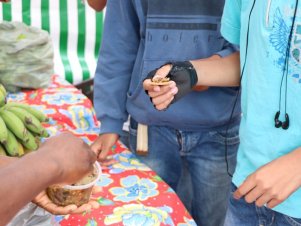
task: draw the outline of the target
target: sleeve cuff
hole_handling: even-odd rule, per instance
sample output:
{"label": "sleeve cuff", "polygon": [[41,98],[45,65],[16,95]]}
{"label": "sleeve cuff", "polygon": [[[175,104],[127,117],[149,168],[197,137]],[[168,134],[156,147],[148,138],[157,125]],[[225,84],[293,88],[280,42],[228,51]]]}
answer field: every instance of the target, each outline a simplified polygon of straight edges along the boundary
{"label": "sleeve cuff", "polygon": [[100,134],[111,133],[116,133],[120,135],[122,135],[123,131],[122,129],[123,127],[123,123],[125,123],[121,120],[119,120],[108,118],[103,118],[100,122]]}
{"label": "sleeve cuff", "polygon": [[231,26],[225,22],[222,22],[221,31],[222,36],[229,42],[233,44],[238,45],[240,44],[240,29],[236,28],[235,28]]}
{"label": "sleeve cuff", "polygon": [[224,57],[225,57],[235,52],[239,51],[239,47],[236,45],[233,45],[229,46],[229,47],[222,50],[216,53],[218,55],[223,58]]}

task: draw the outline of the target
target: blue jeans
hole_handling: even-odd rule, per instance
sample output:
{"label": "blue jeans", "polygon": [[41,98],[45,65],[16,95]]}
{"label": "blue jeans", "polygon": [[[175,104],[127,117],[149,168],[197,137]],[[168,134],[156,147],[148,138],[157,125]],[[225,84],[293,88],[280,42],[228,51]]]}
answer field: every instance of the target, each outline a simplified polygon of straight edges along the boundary
{"label": "blue jeans", "polygon": [[287,216],[268,208],[264,207],[257,207],[254,203],[250,204],[246,202],[243,198],[238,200],[233,198],[233,193],[236,189],[236,186],[232,184],[232,189],[229,201],[229,205],[228,210],[226,215],[225,226],[301,226],[301,219],[298,219]]}
{"label": "blue jeans", "polygon": [[[231,180],[230,176],[227,174],[225,158],[225,125],[223,128],[194,132],[181,131],[166,127],[158,126],[148,126],[148,140],[149,152],[147,156],[137,156],[140,160],[146,164],[160,176],[170,187],[176,191],[186,207],[191,211],[192,216],[198,225],[207,226],[219,226],[223,225],[229,196]],[[228,131],[228,154],[227,158],[229,165],[230,172],[233,173],[236,163],[236,157],[239,140],[238,134],[239,120],[236,120],[230,127]],[[130,134],[129,147],[134,153],[136,149],[137,123],[131,120],[130,127]],[[187,197],[184,195],[192,193],[192,197]],[[186,177],[181,179],[181,175]],[[191,189],[188,185],[191,184]],[[191,192],[185,193],[187,191]]]}

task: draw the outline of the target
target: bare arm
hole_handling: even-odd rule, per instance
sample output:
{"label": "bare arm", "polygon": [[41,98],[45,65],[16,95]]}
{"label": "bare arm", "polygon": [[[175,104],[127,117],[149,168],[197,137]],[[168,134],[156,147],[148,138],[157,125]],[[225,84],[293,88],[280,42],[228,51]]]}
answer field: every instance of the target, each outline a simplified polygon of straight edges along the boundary
{"label": "bare arm", "polygon": [[230,87],[239,85],[240,75],[240,66],[239,51],[226,57],[217,59],[203,60],[195,60],[191,62],[195,69],[198,77],[198,81],[197,85],[208,86],[213,86]]}
{"label": "bare arm", "polygon": [[[24,205],[32,200],[37,194],[48,186],[52,183],[56,182],[56,177],[59,177],[59,169],[57,165],[52,161],[48,161],[42,157],[40,153],[36,152],[28,155],[16,161],[1,169],[0,174],[0,201],[0,225],[5,225]],[[43,159],[45,161],[40,161]]]}
{"label": "bare arm", "polygon": [[104,10],[103,9],[106,5],[107,0],[87,0],[89,5],[95,10],[98,11]]}
{"label": "bare arm", "polygon": [[0,156],[0,170],[4,167],[5,167],[11,163],[17,160],[19,158],[14,157],[2,156]]}

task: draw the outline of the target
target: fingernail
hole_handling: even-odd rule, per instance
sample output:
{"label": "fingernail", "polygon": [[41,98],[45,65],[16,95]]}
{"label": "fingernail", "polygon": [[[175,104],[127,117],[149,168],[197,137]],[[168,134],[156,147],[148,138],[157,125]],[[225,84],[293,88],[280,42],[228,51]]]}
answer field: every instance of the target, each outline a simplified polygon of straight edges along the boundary
{"label": "fingernail", "polygon": [[171,89],[171,94],[176,94],[178,91],[177,87],[175,87]]}
{"label": "fingernail", "polygon": [[176,87],[176,83],[172,82],[169,84],[170,89],[171,88],[172,88]]}
{"label": "fingernail", "polygon": [[240,194],[236,192],[233,194],[234,199],[235,198],[236,199],[240,199]]}

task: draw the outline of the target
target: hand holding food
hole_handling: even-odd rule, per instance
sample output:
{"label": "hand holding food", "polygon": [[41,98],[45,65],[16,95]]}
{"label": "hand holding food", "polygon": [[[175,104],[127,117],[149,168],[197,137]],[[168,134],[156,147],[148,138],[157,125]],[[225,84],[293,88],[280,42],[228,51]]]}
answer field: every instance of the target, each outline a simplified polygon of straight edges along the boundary
{"label": "hand holding food", "polygon": [[50,138],[45,141],[40,147],[38,153],[42,154],[47,161],[53,161],[56,165],[60,167],[60,174],[55,183],[62,183],[71,184],[76,182],[93,169],[93,165],[96,160],[96,155],[85,142],[81,139],[68,132],[66,132],[59,135]]}
{"label": "hand holding food", "polygon": [[163,77],[166,77],[175,82],[178,89],[178,91],[175,95],[175,97],[172,102],[174,102],[184,96],[191,91],[193,87],[197,84],[198,79],[197,74],[192,64],[188,61],[183,61],[185,62],[173,62],[169,64],[165,65],[162,67],[169,66],[170,69],[166,75],[166,72],[162,75],[156,70],[151,71],[146,78],[150,78],[153,82],[159,79],[159,81],[163,79]]}

